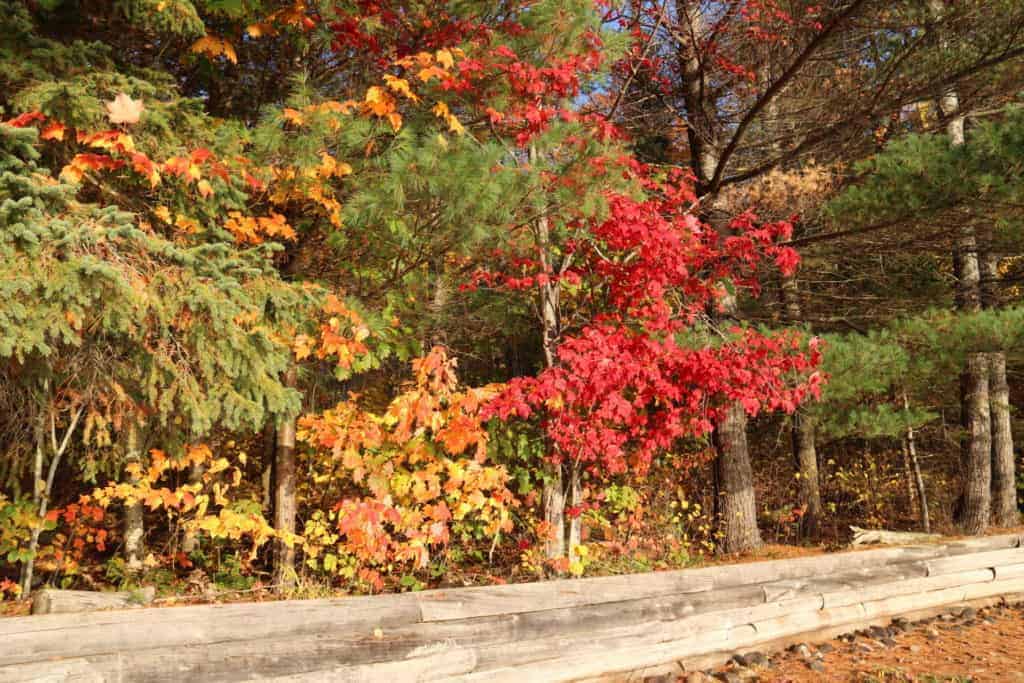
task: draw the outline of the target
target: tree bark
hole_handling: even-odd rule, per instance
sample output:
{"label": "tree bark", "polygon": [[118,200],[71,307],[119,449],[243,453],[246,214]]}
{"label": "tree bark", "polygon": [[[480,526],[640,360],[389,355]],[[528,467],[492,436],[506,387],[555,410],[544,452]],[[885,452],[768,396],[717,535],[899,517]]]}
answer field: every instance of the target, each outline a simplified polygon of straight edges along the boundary
{"label": "tree bark", "polygon": [[757,514],[752,471],[749,458],[746,429],[747,417],[742,405],[735,403],[727,408],[726,415],[716,426],[714,434],[718,455],[715,461],[716,475],[719,488],[717,506],[717,525],[720,536],[717,552],[730,554],[750,551],[760,547],[762,542],[757,524]]}
{"label": "tree bark", "polygon": [[[995,526],[1008,527],[1017,525],[1020,519],[1017,498],[1014,446],[1011,425],[1010,395],[1006,374],[1006,355],[1004,350],[989,353],[989,378],[992,450],[992,522]],[[984,309],[998,309],[998,283],[999,279],[998,256],[987,250],[980,259],[981,275],[981,304]]]}
{"label": "tree bark", "polygon": [[542,493],[542,502],[544,510],[544,520],[548,526],[548,534],[545,540],[545,556],[549,559],[557,559],[565,556],[565,495],[563,485],[562,466],[548,467],[548,477],[545,481]]}
{"label": "tree bark", "polygon": [[568,462],[565,467],[568,480],[568,501],[570,506],[576,509],[577,513],[569,519],[568,527],[567,550],[571,561],[579,559],[578,550],[582,542],[582,516],[577,512],[582,501],[581,473],[579,463],[573,462]]}
{"label": "tree bark", "polygon": [[[280,534],[291,535],[295,534],[297,505],[296,496],[296,472],[295,449],[296,417],[291,416],[280,419],[277,429],[277,444],[274,469],[275,479],[274,507],[275,511],[275,530]],[[274,581],[275,589],[280,592],[292,588],[296,584],[295,553],[293,545],[279,538],[275,541],[274,564]],[[286,387],[296,387],[297,371],[294,365],[285,372],[284,383]]]}
{"label": "tree bark", "polygon": [[992,449],[991,453],[992,471],[992,522],[995,526],[1004,527],[1016,526],[1020,520],[1017,499],[1015,464],[1009,405],[1010,396],[1006,375],[1006,361],[1005,352],[1000,351],[988,354],[988,360]]}
{"label": "tree bark", "polygon": [[[800,521],[800,534],[805,538],[813,538],[819,534],[822,515],[822,508],[816,446],[816,424],[813,416],[801,407],[792,417],[792,435],[794,459],[799,486],[799,503],[804,511]],[[781,288],[786,318],[789,325],[801,325],[803,320],[799,296],[798,284],[794,276],[783,277]]]}
{"label": "tree bark", "polygon": [[968,355],[962,379],[963,401],[962,405],[965,436],[962,446],[962,464],[963,488],[956,521],[965,534],[982,534],[988,526],[991,500],[991,446],[988,371],[988,356],[983,353],[972,353]]}
{"label": "tree bark", "polygon": [[[124,518],[124,548],[127,572],[129,576],[136,578],[142,574],[144,566],[145,550],[144,538],[145,534],[143,501],[138,500],[125,505]],[[138,443],[138,426],[133,419],[129,422],[127,429],[125,458],[127,463],[141,464],[141,456]],[[138,478],[133,475],[130,480],[132,484],[138,484]]]}

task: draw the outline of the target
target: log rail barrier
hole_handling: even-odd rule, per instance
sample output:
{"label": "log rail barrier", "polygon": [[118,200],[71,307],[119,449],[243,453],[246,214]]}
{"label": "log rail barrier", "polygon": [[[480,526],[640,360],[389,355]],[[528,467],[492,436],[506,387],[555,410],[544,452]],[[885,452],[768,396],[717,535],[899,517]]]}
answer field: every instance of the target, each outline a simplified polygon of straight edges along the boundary
{"label": "log rail barrier", "polygon": [[958,605],[1020,599],[1024,593],[1024,550],[1021,535],[1003,535],[940,543],[654,573],[336,599],[129,609],[38,615],[0,619],[0,681],[406,681],[419,680],[504,681],[635,680],[654,671],[680,671],[708,666],[738,651],[775,648],[811,634],[832,635],[887,622],[897,616],[921,616]]}

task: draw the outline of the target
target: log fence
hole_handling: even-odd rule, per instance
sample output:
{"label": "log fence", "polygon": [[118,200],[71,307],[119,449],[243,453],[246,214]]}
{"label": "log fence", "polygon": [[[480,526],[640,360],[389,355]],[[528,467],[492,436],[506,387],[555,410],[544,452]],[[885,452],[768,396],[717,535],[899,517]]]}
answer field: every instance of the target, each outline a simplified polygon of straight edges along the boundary
{"label": "log fence", "polygon": [[[628,680],[642,670],[683,670],[688,663],[769,646],[812,632],[843,632],[896,617],[960,604],[1024,594],[1024,549],[1019,535],[1000,535],[959,541],[645,574],[426,591],[396,595],[316,600],[131,609],[35,615],[0,620],[0,681],[391,681],[424,680],[511,681]],[[49,597],[55,604],[67,605],[68,598]]]}

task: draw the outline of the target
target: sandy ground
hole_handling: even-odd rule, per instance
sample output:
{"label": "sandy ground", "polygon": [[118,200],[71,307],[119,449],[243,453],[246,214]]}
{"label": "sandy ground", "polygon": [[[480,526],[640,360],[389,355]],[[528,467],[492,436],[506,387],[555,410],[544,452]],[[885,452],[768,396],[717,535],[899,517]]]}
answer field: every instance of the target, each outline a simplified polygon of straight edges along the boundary
{"label": "sandy ground", "polygon": [[764,662],[755,654],[742,664],[736,661],[705,674],[693,674],[680,680],[694,682],[754,680],[777,683],[810,681],[899,682],[1024,682],[1024,605],[992,607],[947,614],[920,622],[909,623],[899,619],[889,626],[851,634],[823,643],[807,643],[770,657]]}

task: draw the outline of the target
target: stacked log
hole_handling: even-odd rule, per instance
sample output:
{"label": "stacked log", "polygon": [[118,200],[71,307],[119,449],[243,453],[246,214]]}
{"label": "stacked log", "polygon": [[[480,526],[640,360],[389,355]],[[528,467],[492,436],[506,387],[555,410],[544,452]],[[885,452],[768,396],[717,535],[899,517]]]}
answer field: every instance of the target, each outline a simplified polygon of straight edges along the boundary
{"label": "stacked log", "polygon": [[601,677],[762,646],[813,631],[855,629],[872,622],[976,600],[1024,594],[1024,549],[1018,535],[1003,535],[935,545],[922,545],[648,574],[430,591],[385,596],[38,615],[0,620],[0,681],[177,681],[184,677],[221,681],[257,680],[572,680]]}

